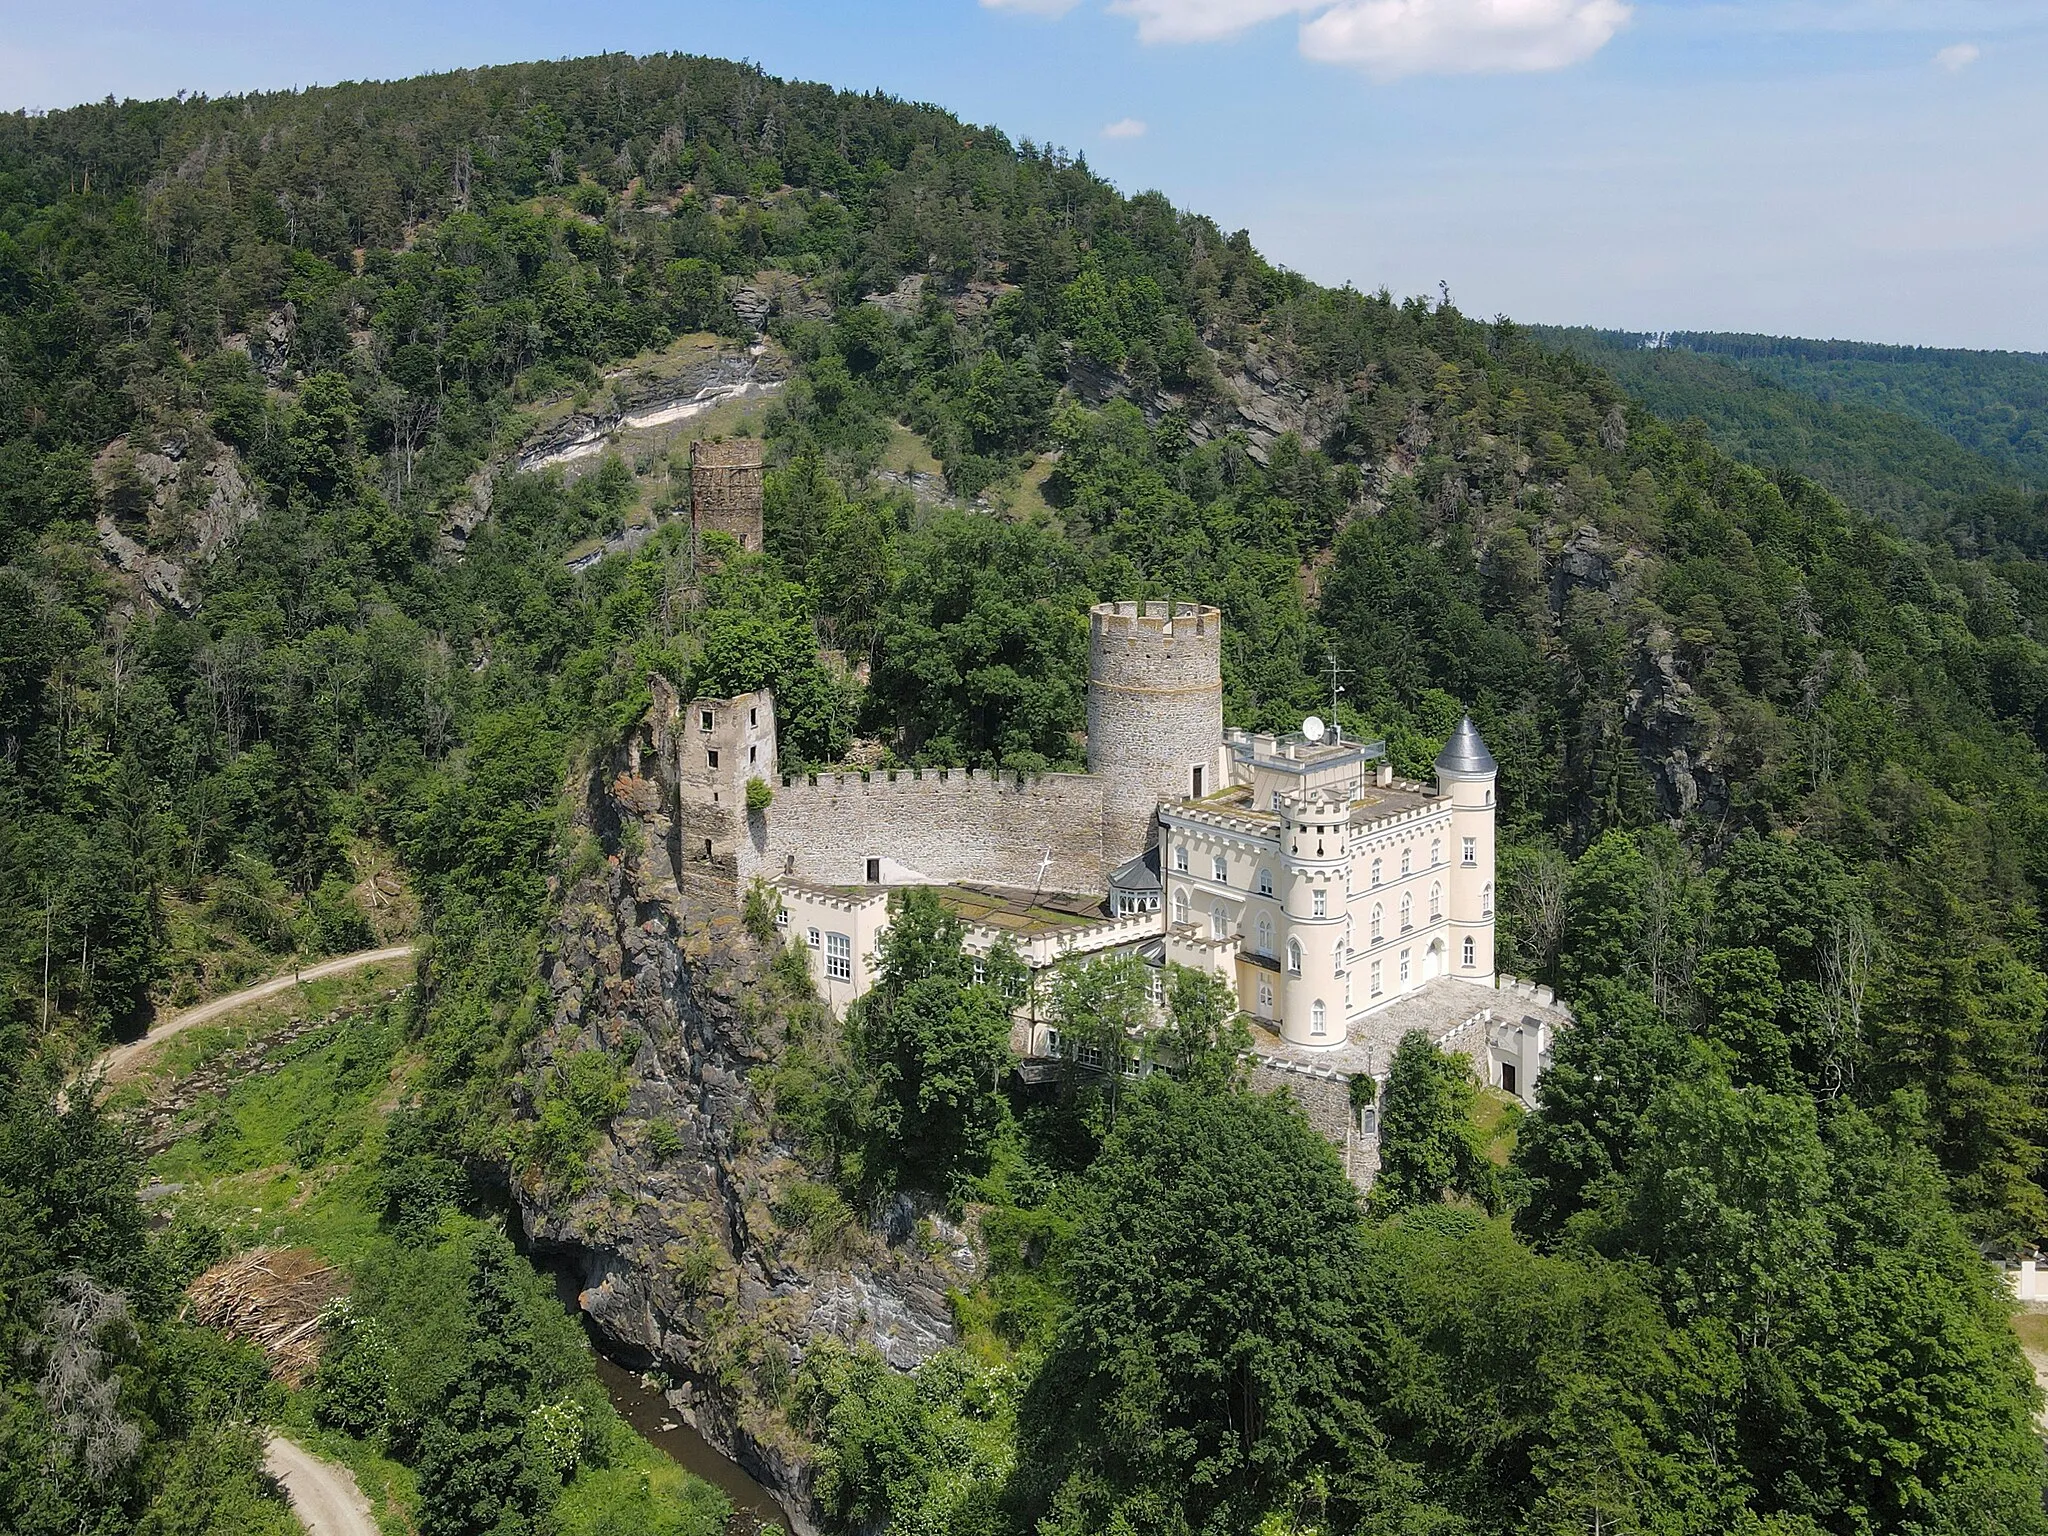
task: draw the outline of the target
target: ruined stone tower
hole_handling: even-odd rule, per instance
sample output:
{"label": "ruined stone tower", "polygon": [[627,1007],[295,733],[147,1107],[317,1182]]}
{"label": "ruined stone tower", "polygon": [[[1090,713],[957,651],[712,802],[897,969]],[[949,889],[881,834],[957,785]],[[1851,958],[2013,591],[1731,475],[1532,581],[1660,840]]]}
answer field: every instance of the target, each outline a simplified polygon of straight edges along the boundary
{"label": "ruined stone tower", "polygon": [[1104,852],[1111,860],[1141,851],[1152,838],[1156,806],[1162,799],[1205,796],[1222,787],[1223,727],[1220,664],[1222,621],[1219,609],[1202,605],[1154,601],[1104,603],[1091,608],[1087,754],[1088,771],[1104,780]]}
{"label": "ruined stone tower", "polygon": [[746,550],[760,551],[763,537],[763,461],[761,441],[751,437],[694,442],[691,452],[691,515],[693,529],[700,534],[714,530],[733,535]]}

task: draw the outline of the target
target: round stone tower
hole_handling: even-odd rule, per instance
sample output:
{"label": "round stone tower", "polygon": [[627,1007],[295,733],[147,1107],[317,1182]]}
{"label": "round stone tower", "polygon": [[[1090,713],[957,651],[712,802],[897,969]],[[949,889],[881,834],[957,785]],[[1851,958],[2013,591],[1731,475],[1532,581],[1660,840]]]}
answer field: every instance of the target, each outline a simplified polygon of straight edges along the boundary
{"label": "round stone tower", "polygon": [[1323,791],[1301,796],[1275,796],[1274,809],[1279,814],[1286,935],[1282,950],[1283,989],[1280,1033],[1289,1044],[1306,1048],[1329,1048],[1345,1043],[1348,1009],[1344,1003],[1349,861],[1348,794]]}
{"label": "round stone tower", "polygon": [[1497,766],[1470,717],[1465,716],[1434,763],[1439,794],[1451,798],[1453,831],[1448,909],[1450,950],[1445,964],[1449,974],[1488,983],[1494,978],[1495,829]]}
{"label": "round stone tower", "polygon": [[1222,619],[1218,609],[1202,605],[1155,601],[1102,603],[1090,611],[1090,671],[1087,720],[1087,762],[1089,771],[1105,780],[1104,853],[1112,863],[1141,851],[1153,839],[1157,804],[1162,800],[1206,796],[1221,787],[1223,732],[1220,656]]}

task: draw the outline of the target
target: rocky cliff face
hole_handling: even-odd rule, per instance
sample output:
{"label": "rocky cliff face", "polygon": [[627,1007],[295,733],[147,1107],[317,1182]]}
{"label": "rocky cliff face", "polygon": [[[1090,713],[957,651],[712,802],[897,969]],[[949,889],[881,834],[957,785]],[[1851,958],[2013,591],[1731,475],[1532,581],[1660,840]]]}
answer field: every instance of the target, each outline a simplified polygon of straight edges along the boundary
{"label": "rocky cliff face", "polygon": [[515,1190],[529,1237],[543,1253],[581,1272],[583,1305],[626,1364],[660,1368],[675,1384],[669,1400],[710,1441],[783,1496],[799,1528],[811,1529],[810,1447],[780,1411],[785,1386],[807,1349],[824,1336],[874,1344],[893,1364],[908,1370],[953,1340],[947,1292],[969,1280],[978,1260],[960,1232],[906,1204],[861,1222],[844,1209],[779,1135],[763,1080],[790,1023],[787,984],[769,973],[770,954],[742,926],[730,891],[678,883],[658,742],[650,731],[591,785],[584,828],[620,851],[567,892],[546,963],[553,1019],[529,1049],[520,1092],[522,1113],[537,1116],[574,1058],[598,1050],[623,1067],[624,1104],[602,1129],[579,1178],[536,1166],[515,1171]]}

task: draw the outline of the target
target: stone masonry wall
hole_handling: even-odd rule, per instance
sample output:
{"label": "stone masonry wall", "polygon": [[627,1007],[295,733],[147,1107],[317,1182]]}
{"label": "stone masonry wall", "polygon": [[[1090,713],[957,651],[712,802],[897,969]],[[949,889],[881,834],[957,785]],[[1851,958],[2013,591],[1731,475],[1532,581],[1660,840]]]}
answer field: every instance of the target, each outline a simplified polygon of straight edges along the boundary
{"label": "stone masonry wall", "polygon": [[1356,1130],[1356,1117],[1350,1102],[1350,1078],[1342,1074],[1321,1075],[1288,1070],[1256,1058],[1250,1076],[1250,1085],[1256,1092],[1269,1093],[1284,1090],[1292,1094],[1312,1126],[1338,1149],[1348,1175],[1362,1188],[1368,1188],[1378,1170],[1376,1137],[1369,1146]]}
{"label": "stone masonry wall", "polygon": [[693,445],[691,484],[693,526],[701,532],[717,530],[733,535],[748,550],[762,549],[764,472],[761,442],[757,439],[737,438],[727,440],[698,442]]}
{"label": "stone masonry wall", "polygon": [[[752,819],[739,858],[739,879],[784,873],[826,884],[861,884],[869,857],[892,860],[937,883],[964,881],[1071,892],[1105,890],[1107,873],[1102,835],[1104,785],[1098,777],[1077,774],[1011,775],[957,769],[821,776],[814,781],[794,777],[776,787],[767,813]],[[1040,862],[1049,852],[1052,860],[1041,881]]]}
{"label": "stone masonry wall", "polygon": [[1204,795],[1218,789],[1223,731],[1220,661],[1222,618],[1215,608],[1192,604],[1102,603],[1091,609],[1087,734],[1088,769],[1107,780],[1104,840],[1113,858],[1140,852],[1149,838],[1155,809],[1161,798],[1184,798],[1194,790],[1193,769],[1201,768]]}

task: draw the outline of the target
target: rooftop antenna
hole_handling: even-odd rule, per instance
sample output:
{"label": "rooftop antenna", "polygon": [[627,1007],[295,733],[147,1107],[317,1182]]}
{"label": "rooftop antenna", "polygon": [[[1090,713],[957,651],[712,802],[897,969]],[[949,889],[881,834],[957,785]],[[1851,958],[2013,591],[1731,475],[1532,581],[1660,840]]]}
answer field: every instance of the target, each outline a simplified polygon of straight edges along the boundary
{"label": "rooftop antenna", "polygon": [[1341,744],[1341,725],[1338,721],[1338,701],[1345,691],[1338,678],[1344,674],[1335,656],[1334,648],[1329,648],[1326,653],[1331,685],[1331,723],[1334,742]]}

